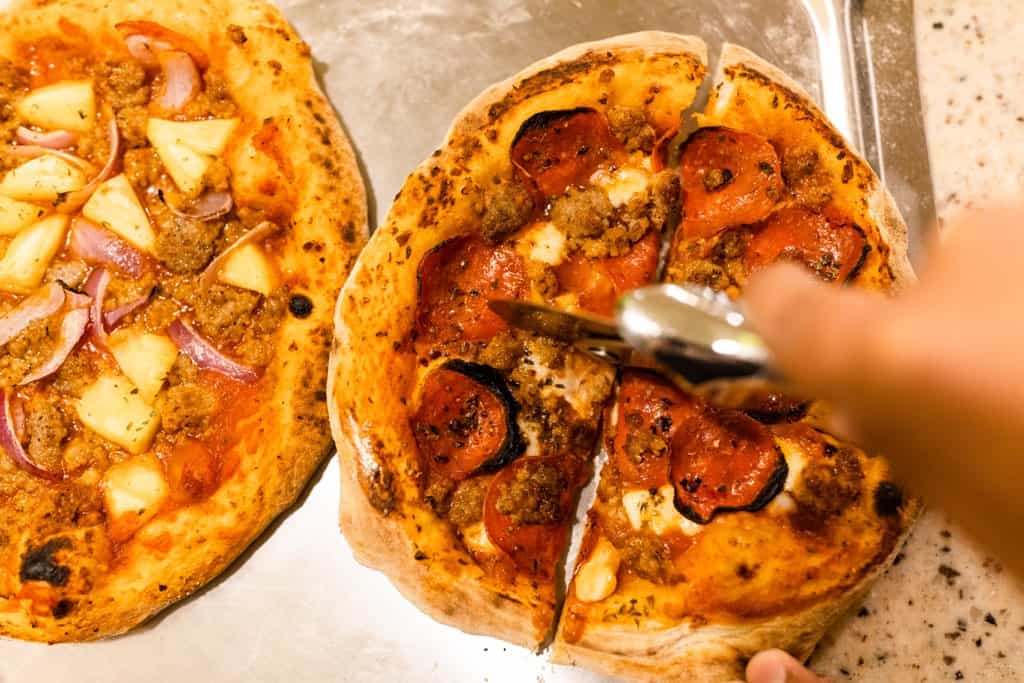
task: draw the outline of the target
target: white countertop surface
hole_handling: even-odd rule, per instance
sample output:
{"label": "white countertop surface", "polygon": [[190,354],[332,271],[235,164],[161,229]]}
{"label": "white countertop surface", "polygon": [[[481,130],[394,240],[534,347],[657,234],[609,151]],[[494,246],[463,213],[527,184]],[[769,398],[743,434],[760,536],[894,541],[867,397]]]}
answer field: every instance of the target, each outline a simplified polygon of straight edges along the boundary
{"label": "white countertop surface", "polygon": [[[588,673],[551,666],[522,649],[437,626],[403,600],[377,572],[351,570],[353,560],[336,530],[337,466],[331,462],[300,507],[281,522],[278,531],[299,531],[308,542],[297,547],[294,533],[276,533],[264,538],[236,568],[199,594],[128,636],[96,644],[51,647],[0,640],[0,683],[212,680],[223,681],[393,681],[396,668],[410,681],[523,681],[523,671],[535,671],[527,681],[595,681]],[[835,629],[812,660],[814,667],[837,681],[1022,680],[1024,671],[1024,595],[988,554],[975,548],[941,511],[927,511],[893,569],[878,583],[861,610]],[[917,34],[935,190],[941,221],[968,205],[1024,195],[1024,9],[1017,0],[918,0]],[[405,632],[432,633],[428,647],[410,648]],[[350,577],[342,586],[334,578]]]}

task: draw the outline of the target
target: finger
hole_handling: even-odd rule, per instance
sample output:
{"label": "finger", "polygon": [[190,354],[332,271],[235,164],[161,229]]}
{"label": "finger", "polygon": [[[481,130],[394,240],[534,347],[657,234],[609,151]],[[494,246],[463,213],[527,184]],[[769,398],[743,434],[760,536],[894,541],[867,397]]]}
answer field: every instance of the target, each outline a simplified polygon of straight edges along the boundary
{"label": "finger", "polygon": [[748,664],[746,672],[747,676],[747,683],[827,683],[826,679],[817,676],[804,667],[795,659],[788,654],[780,650],[767,650],[759,653],[752,658]]}
{"label": "finger", "polygon": [[869,361],[869,342],[872,331],[883,317],[886,301],[877,294],[830,285],[815,279],[802,269],[790,264],[778,264],[752,276],[743,299],[744,308],[753,325],[764,338],[773,353],[777,365],[794,381],[819,395],[831,395],[834,389],[863,380]]}

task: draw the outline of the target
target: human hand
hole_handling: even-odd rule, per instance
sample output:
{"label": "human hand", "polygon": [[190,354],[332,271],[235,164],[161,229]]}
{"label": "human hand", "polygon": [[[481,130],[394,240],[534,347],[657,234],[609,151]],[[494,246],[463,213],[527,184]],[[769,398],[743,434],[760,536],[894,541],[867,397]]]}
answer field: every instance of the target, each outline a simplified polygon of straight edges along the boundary
{"label": "human hand", "polygon": [[793,265],[777,265],[753,276],[744,299],[749,316],[774,353],[778,366],[802,392],[830,400],[838,412],[840,429],[851,439],[887,456],[908,481],[928,499],[945,508],[1024,577],[1024,548],[1004,541],[1024,531],[1024,482],[1021,455],[1024,444],[1024,312],[1018,292],[1024,271],[1024,209],[1005,208],[964,216],[930,253],[919,283],[893,299],[869,291],[825,285]]}
{"label": "human hand", "polygon": [[813,674],[790,655],[780,650],[767,650],[759,653],[752,658],[748,664],[746,671],[746,683],[827,683],[827,681]]}

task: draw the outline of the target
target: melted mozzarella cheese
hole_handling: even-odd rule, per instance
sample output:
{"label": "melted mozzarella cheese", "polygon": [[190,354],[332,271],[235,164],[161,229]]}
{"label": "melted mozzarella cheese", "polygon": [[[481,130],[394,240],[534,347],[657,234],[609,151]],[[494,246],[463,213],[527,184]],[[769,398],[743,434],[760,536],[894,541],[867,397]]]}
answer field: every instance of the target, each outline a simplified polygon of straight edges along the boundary
{"label": "melted mozzarella cheese", "polygon": [[579,568],[575,577],[574,590],[577,598],[584,602],[596,602],[604,599],[613,594],[617,586],[617,575],[620,563],[620,556],[615,547],[607,540],[603,538],[597,542],[586,561]]}
{"label": "melted mozzarella cheese", "polygon": [[564,260],[566,255],[566,237],[552,222],[544,222],[530,228],[522,237],[517,240],[517,251],[526,259],[543,263],[550,266],[556,266]]}
{"label": "melted mozzarella cheese", "polygon": [[688,536],[692,536],[701,530],[702,526],[687,519],[679,513],[674,504],[674,491],[671,484],[666,484],[654,492],[644,489],[626,491],[622,496],[622,503],[627,517],[635,530],[639,530],[645,525],[658,535],[662,535],[672,530],[677,529]]}
{"label": "melted mozzarella cheese", "polygon": [[563,398],[581,416],[591,415],[597,397],[596,392],[603,384],[595,378],[591,361],[577,354],[570,354],[566,356],[564,367],[556,370],[540,365],[531,366],[543,396],[557,395]]}
{"label": "melted mozzarella cheese", "polygon": [[611,203],[615,208],[626,204],[634,197],[646,190],[648,182],[648,175],[640,170],[633,168],[622,168],[612,173],[602,169],[596,172],[590,179],[593,184],[604,189]]}
{"label": "melted mozzarella cheese", "polygon": [[478,522],[463,529],[462,534],[463,541],[469,549],[485,553],[490,553],[495,551],[495,547],[491,541],[482,522]]}
{"label": "melted mozzarella cheese", "polygon": [[785,457],[788,468],[788,473],[784,487],[785,490],[790,491],[794,490],[802,472],[807,463],[806,455],[801,449],[797,443],[784,439],[776,439],[776,443]]}
{"label": "melted mozzarella cheese", "polygon": [[796,500],[790,492],[795,490],[800,477],[807,463],[807,457],[798,444],[786,439],[777,438],[776,442],[785,457],[788,468],[788,472],[783,491],[770,502],[766,509],[770,514],[790,514],[796,510]]}

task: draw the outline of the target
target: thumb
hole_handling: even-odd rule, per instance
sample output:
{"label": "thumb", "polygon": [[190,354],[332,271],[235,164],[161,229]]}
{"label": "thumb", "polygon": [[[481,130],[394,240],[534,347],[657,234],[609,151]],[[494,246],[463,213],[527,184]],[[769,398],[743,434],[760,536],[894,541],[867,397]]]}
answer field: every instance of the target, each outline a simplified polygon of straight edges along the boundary
{"label": "thumb", "polygon": [[878,294],[850,288],[841,288],[821,282],[802,269],[792,264],[778,264],[752,275],[742,300],[746,315],[772,351],[777,366],[797,385],[817,396],[829,397],[857,385],[873,373],[864,371],[870,366],[872,332],[885,313],[886,300]]}
{"label": "thumb", "polygon": [[747,683],[828,683],[823,679],[812,673],[804,667],[796,660],[788,654],[780,650],[769,650],[758,653],[750,661],[746,669]]}

